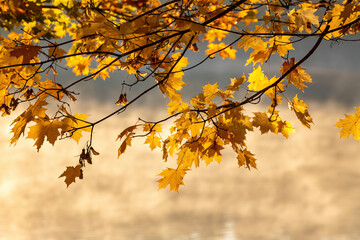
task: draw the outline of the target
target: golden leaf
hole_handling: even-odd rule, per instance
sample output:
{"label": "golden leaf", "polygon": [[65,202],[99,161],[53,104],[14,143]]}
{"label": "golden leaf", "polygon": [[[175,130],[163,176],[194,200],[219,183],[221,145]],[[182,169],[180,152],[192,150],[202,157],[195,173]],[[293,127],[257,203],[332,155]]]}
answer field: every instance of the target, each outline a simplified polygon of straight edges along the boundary
{"label": "golden leaf", "polygon": [[252,73],[249,74],[248,82],[250,83],[248,86],[249,90],[258,91],[262,90],[263,89],[268,86],[269,86],[270,83],[268,79],[264,74],[261,68],[261,66],[258,66],[258,67],[254,69]]}
{"label": "golden leaf", "polygon": [[223,43],[217,44],[212,43],[208,45],[208,49],[206,50],[206,54],[211,55],[216,54],[214,53],[219,53],[219,54],[223,59],[228,58],[232,59],[236,59],[236,49],[234,49],[230,46],[229,48],[225,43],[221,42]]}
{"label": "golden leaf", "polygon": [[266,113],[256,112],[254,114],[252,125],[255,127],[259,127],[262,135],[263,134],[267,133],[270,131],[275,133],[276,131],[277,130],[275,125],[270,121],[268,116]]}
{"label": "golden leaf", "polygon": [[303,125],[309,128],[311,127],[309,123],[313,123],[311,116],[309,114],[308,109],[308,105],[304,102],[303,101],[298,99],[297,94],[293,99],[291,107],[292,109],[295,113],[297,117]]}
{"label": "golden leaf", "polygon": [[120,155],[124,153],[127,147],[127,146],[131,146],[132,137],[133,133],[131,133],[126,136],[128,137],[126,137],[121,145],[118,150],[118,157],[119,159]]}
{"label": "golden leaf", "polygon": [[123,136],[131,134],[139,125],[134,125],[132,126],[131,126],[122,131],[118,136],[116,140],[119,140],[117,139],[121,140]]}
{"label": "golden leaf", "polygon": [[170,191],[173,190],[177,192],[180,185],[184,185],[183,180],[184,177],[186,173],[189,169],[185,168],[180,168],[176,169],[170,168],[168,168],[164,170],[158,175],[162,177],[162,178],[156,181],[159,183],[159,189],[166,188],[169,184],[170,186]]}
{"label": "golden leaf", "polygon": [[78,176],[78,178],[82,178],[82,165],[77,165],[76,167],[72,167],[72,166],[66,168],[66,169],[58,178],[65,177],[65,178],[64,182],[67,184],[67,188],[71,183],[75,182],[75,180]]}
{"label": "golden leaf", "polygon": [[240,85],[244,83],[246,80],[246,79],[245,75],[243,75],[239,78],[231,78],[230,81],[231,79],[231,83],[232,84],[228,85],[227,89],[233,91],[237,91],[239,89]]}
{"label": "golden leaf", "polygon": [[351,133],[353,136],[353,138],[359,141],[360,139],[360,107],[355,107],[356,111],[357,112],[352,115],[346,115],[345,113],[345,118],[338,121],[335,126],[339,128],[341,128],[340,133],[340,138],[346,138],[350,137]]}
{"label": "golden leaf", "polygon": [[44,141],[46,135],[47,142],[48,140],[53,146],[55,142],[60,134],[59,132],[59,128],[62,128],[64,123],[60,121],[57,119],[53,121],[50,120],[45,118],[39,118],[41,119],[36,119],[34,120],[36,124],[37,125],[32,126],[29,128],[30,130],[27,137],[36,140],[34,146],[36,144],[38,152],[41,147]]}
{"label": "golden leaf", "polygon": [[161,148],[161,139],[157,136],[154,135],[156,134],[151,134],[149,135],[148,135],[145,141],[145,144],[149,144],[151,150],[153,150],[157,147]]}
{"label": "golden leaf", "polygon": [[204,94],[203,95],[205,98],[205,102],[207,102],[211,101],[217,92],[218,90],[218,86],[216,82],[215,84],[211,85],[212,84],[208,84],[204,86],[203,85],[203,90]]}
{"label": "golden leaf", "polygon": [[244,151],[239,150],[237,151],[238,157],[237,155],[238,163],[239,167],[246,165],[246,168],[250,169],[250,167],[257,168],[256,161],[253,154],[249,151],[246,149],[242,150]]}
{"label": "golden leaf", "polygon": [[13,121],[11,125],[15,125],[12,128],[11,132],[14,133],[13,137],[11,138],[10,143],[12,144],[16,143],[19,138],[22,134],[24,134],[26,126],[29,122],[34,121],[36,117],[40,118],[44,118],[46,116],[45,111],[47,110],[43,107],[47,105],[47,102],[43,100],[39,99],[34,105],[30,105],[27,110],[26,110],[19,116]]}
{"label": "golden leaf", "polygon": [[[91,128],[90,123],[85,120],[90,115],[74,113],[76,114],[73,116],[68,116],[64,119],[62,120],[64,123],[62,130],[62,133],[69,132],[71,132],[71,138],[75,140],[78,144],[82,136],[82,132],[84,131],[91,132]],[[81,129],[76,129],[79,128]]]}

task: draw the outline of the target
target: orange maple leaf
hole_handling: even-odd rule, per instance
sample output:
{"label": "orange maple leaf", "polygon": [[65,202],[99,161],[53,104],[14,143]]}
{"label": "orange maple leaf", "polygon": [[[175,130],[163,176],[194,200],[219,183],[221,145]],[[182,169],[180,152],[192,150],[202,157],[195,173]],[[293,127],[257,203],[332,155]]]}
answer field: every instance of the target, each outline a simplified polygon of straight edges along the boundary
{"label": "orange maple leaf", "polygon": [[30,63],[30,60],[34,59],[38,54],[39,53],[41,48],[40,46],[26,45],[22,45],[20,46],[14,47],[12,51],[10,51],[10,56],[14,56],[14,57],[18,58],[22,56],[23,58],[23,63],[26,64]]}

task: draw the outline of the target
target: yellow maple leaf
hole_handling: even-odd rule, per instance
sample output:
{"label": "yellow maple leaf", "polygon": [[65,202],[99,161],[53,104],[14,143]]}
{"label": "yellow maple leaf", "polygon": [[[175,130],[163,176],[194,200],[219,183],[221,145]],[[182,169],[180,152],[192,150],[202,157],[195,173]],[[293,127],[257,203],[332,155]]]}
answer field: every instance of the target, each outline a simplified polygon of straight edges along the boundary
{"label": "yellow maple leaf", "polygon": [[180,144],[178,140],[177,142],[177,139],[173,137],[168,137],[165,142],[167,142],[163,144],[166,146],[168,154],[169,153],[172,157],[173,155],[178,149],[178,145]]}
{"label": "yellow maple leaf", "polygon": [[241,49],[243,47],[245,52],[247,52],[249,48],[257,49],[261,48],[262,50],[265,45],[266,48],[267,44],[265,43],[257,36],[256,37],[255,34],[264,33],[268,33],[270,32],[268,28],[265,26],[255,26],[255,30],[253,31],[248,30],[250,29],[246,29],[246,32],[253,33],[254,35],[245,35],[237,44],[237,48]]}
{"label": "yellow maple leaf", "polygon": [[262,90],[263,89],[268,86],[269,86],[270,83],[268,79],[263,72],[260,65],[258,67],[254,69],[252,73],[249,74],[248,82],[250,83],[248,86],[249,90],[258,91]]}
{"label": "yellow maple leaf", "polygon": [[295,132],[295,130],[296,129],[292,128],[292,124],[290,122],[286,121],[284,121],[280,120],[276,122],[278,126],[278,132],[282,132],[280,133],[286,138],[288,138],[290,134]]}
{"label": "yellow maple leaf", "polygon": [[143,132],[144,131],[160,132],[162,132],[162,124],[157,124],[155,125],[151,123],[148,123],[144,124]]}
{"label": "yellow maple leaf", "polygon": [[83,74],[83,75],[87,75],[90,71],[89,67],[90,67],[92,58],[88,57],[78,56],[73,56],[75,57],[67,58],[68,63],[66,64],[70,67],[74,67],[73,70],[73,71],[77,76]]}
{"label": "yellow maple leaf", "polygon": [[[61,48],[57,46],[56,47],[57,43],[55,41],[55,46],[49,44],[50,47],[48,51],[48,54],[50,57],[59,58],[65,55],[67,52]],[[62,57],[59,61],[61,62],[63,60]]]}
{"label": "yellow maple leaf", "polygon": [[232,59],[236,59],[236,49],[234,49],[230,46],[229,48],[225,43],[221,42],[223,43],[217,44],[212,43],[208,45],[208,49],[206,50],[206,54],[211,55],[216,53],[220,53],[219,54],[223,59],[228,58]]}
{"label": "yellow maple leaf", "polygon": [[[176,91],[177,89],[180,90],[184,87],[181,86],[185,85],[181,78],[174,78],[174,74],[170,74],[167,80],[158,85],[159,88],[163,94],[168,96],[171,101],[182,101],[181,98],[181,93],[180,93]],[[161,79],[157,82],[162,81],[162,78],[159,78]]]}
{"label": "yellow maple leaf", "polygon": [[203,95],[205,98],[205,102],[208,102],[212,100],[215,95],[218,91],[218,86],[216,82],[215,84],[211,85],[212,84],[208,84],[204,86],[203,85],[203,90],[204,94]]}
{"label": "yellow maple leaf", "polygon": [[43,81],[39,82],[37,86],[39,87],[39,89],[43,90],[45,96],[51,96],[55,99],[60,100],[63,98],[64,94],[64,92],[62,86],[51,80],[47,78],[45,81]]}
{"label": "yellow maple leaf", "polygon": [[170,115],[174,114],[178,112],[185,112],[189,110],[190,110],[190,108],[188,104],[183,102],[184,101],[176,101],[174,100],[169,102],[168,107],[167,113]]}
{"label": "yellow maple leaf", "polygon": [[222,160],[222,154],[219,152],[224,149],[222,140],[218,140],[216,141],[215,141],[208,147],[204,150],[204,154],[201,156],[204,161],[205,161],[206,165],[210,164],[213,160],[213,159],[217,161],[219,164]]}
{"label": "yellow maple leaf", "polygon": [[232,78],[230,79],[231,81],[231,85],[230,83],[227,87],[227,89],[233,91],[237,91],[239,89],[240,85],[244,83],[246,80],[246,79],[245,75],[243,75],[239,78]]}
{"label": "yellow maple leaf", "polygon": [[256,163],[256,159],[254,158],[254,154],[253,154],[245,148],[244,150],[238,150],[237,153],[238,165],[239,167],[247,165],[246,166],[246,168],[250,169],[250,167],[252,167],[256,169],[257,167]]}
{"label": "yellow maple leaf", "polygon": [[19,138],[22,134],[24,134],[26,126],[29,122],[34,121],[36,117],[43,118],[47,115],[45,113],[46,109],[43,107],[47,105],[47,102],[42,99],[38,99],[38,100],[34,105],[30,105],[27,110],[26,110],[19,116],[13,121],[11,125],[14,125],[11,131],[14,135],[11,139],[10,144],[12,144],[16,143]]}
{"label": "yellow maple leaf", "polygon": [[269,42],[269,46],[273,46],[272,50],[275,51],[277,51],[280,56],[283,57],[287,54],[289,50],[295,50],[292,44],[292,41],[290,40],[291,36],[276,36],[276,37],[271,39]]}
{"label": "yellow maple leaf", "polygon": [[[82,132],[84,131],[91,132],[91,128],[90,123],[86,120],[90,115],[74,113],[76,114],[73,116],[69,116],[64,119],[63,118],[64,125],[62,129],[62,134],[65,132],[71,132],[71,138],[75,140],[78,144],[82,136]],[[89,127],[84,127],[87,126]],[[79,128],[81,129],[76,129]]]}
{"label": "yellow maple leaf", "polygon": [[305,3],[306,4],[302,4],[302,8],[298,10],[297,11],[293,10],[288,13],[289,16],[291,21],[294,22],[296,27],[299,31],[306,30],[306,32],[311,33],[312,28],[312,24],[313,25],[319,26],[318,16],[314,15],[317,10],[310,5]]}
{"label": "yellow maple leaf", "polygon": [[47,141],[54,145],[55,142],[60,134],[59,132],[59,128],[62,128],[64,123],[60,121],[57,119],[53,121],[50,120],[45,118],[39,118],[41,119],[36,119],[34,120],[36,124],[33,126],[31,126],[27,138],[31,138],[35,140],[36,140],[34,146],[36,144],[38,152],[41,147],[44,141],[46,136]]}
{"label": "yellow maple leaf", "polygon": [[170,168],[168,168],[164,170],[159,174],[157,174],[163,178],[160,179],[156,181],[159,183],[159,189],[166,188],[169,184],[170,186],[170,191],[173,190],[177,192],[180,185],[184,185],[183,180],[184,177],[186,173],[189,169],[185,168],[180,168],[176,169]]}
{"label": "yellow maple leaf", "polygon": [[67,188],[71,183],[75,182],[76,177],[81,178],[82,174],[82,165],[77,165],[76,167],[72,167],[72,166],[66,168],[66,169],[58,178],[65,177],[65,178],[64,182],[67,184]]}
{"label": "yellow maple leaf", "polygon": [[[287,85],[291,84],[291,83],[296,87],[303,91],[304,93],[304,88],[306,88],[307,87],[305,83],[310,83],[313,81],[312,80],[311,76],[307,73],[306,73],[304,68],[300,66],[299,66],[293,70],[286,76],[287,80]],[[281,73],[284,74],[291,68],[293,67],[295,63],[295,59],[291,57],[290,61],[286,61],[284,62],[282,67],[281,68]]]}
{"label": "yellow maple leaf", "polygon": [[350,137],[351,133],[353,136],[353,138],[359,141],[360,139],[360,107],[355,107],[356,111],[353,115],[346,115],[345,113],[345,118],[338,121],[335,126],[339,128],[341,128],[340,133],[340,138],[346,138]]}
{"label": "yellow maple leaf", "polygon": [[270,131],[275,133],[277,131],[276,126],[273,122],[270,121],[268,116],[267,113],[258,112],[254,112],[256,113],[252,113],[256,116],[252,118],[254,119],[253,120],[252,125],[255,127],[259,127],[261,134],[264,134],[269,132]]}
{"label": "yellow maple leaf", "polygon": [[157,136],[155,134],[151,134],[149,135],[148,135],[145,141],[145,144],[149,143],[151,151],[152,150],[153,150],[157,147],[161,148],[161,139]]}
{"label": "yellow maple leaf", "polygon": [[309,123],[313,123],[311,116],[309,114],[308,109],[308,105],[304,102],[303,101],[298,99],[297,94],[293,99],[292,103],[291,108],[295,113],[297,117],[303,125],[309,128],[311,127]]}
{"label": "yellow maple leaf", "polygon": [[222,30],[214,29],[210,29],[206,34],[205,38],[203,39],[206,40],[210,43],[214,42],[216,38],[219,41],[223,40],[227,35],[227,32]]}

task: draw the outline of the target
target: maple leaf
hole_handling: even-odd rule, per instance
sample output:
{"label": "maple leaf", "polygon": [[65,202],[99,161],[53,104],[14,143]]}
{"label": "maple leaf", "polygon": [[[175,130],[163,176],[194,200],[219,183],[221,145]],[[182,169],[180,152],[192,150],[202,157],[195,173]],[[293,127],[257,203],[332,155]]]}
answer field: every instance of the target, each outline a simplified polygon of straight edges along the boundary
{"label": "maple leaf", "polygon": [[55,45],[49,45],[50,47],[48,51],[48,55],[53,57],[56,58],[60,58],[59,61],[61,62],[63,59],[61,57],[65,55],[67,52],[61,48],[57,46],[56,47],[57,43],[55,41]]}
{"label": "maple leaf", "polygon": [[212,100],[215,95],[218,91],[218,86],[216,82],[215,84],[211,85],[212,84],[208,84],[204,86],[203,85],[203,90],[204,94],[203,95],[205,98],[205,102],[208,102]]}
{"label": "maple leaf", "polygon": [[[295,58],[291,58],[289,62],[288,60],[283,62],[283,67],[281,69],[281,73],[284,74],[291,68],[294,66],[295,62]],[[289,75],[293,74],[296,76],[298,75],[297,69],[295,68],[296,69],[292,70],[290,74],[286,76],[288,77],[286,78],[289,78]],[[288,84],[290,84],[289,82]]]}
{"label": "maple leaf", "polygon": [[341,128],[340,133],[340,138],[346,138],[350,137],[351,133],[353,136],[353,138],[359,141],[360,139],[360,107],[355,107],[356,111],[353,115],[346,115],[345,113],[345,118],[338,121],[335,126],[339,128]]}
{"label": "maple leaf", "polygon": [[295,50],[292,44],[292,41],[290,40],[291,36],[282,36],[278,37],[274,37],[276,38],[270,40],[269,43],[270,46],[274,46],[272,50],[277,51],[280,56],[283,57],[287,54],[289,50]]}
{"label": "maple leaf", "polygon": [[157,136],[154,135],[156,134],[151,134],[148,136],[147,137],[145,141],[145,144],[149,143],[150,149],[153,150],[157,147],[161,148],[161,139]]}
{"label": "maple leaf", "polygon": [[[304,68],[300,66],[299,66],[296,68],[286,76],[287,80],[288,80],[287,85],[291,84],[291,83],[295,86],[300,89],[304,92],[304,88],[307,87],[305,83],[310,83],[313,81],[312,80],[311,76],[307,73],[306,73]],[[294,65],[295,61],[294,57],[293,59],[292,57],[289,63],[289,61],[285,61],[283,64],[283,66],[281,69],[281,73],[284,74]]]}
{"label": "maple leaf", "polygon": [[168,109],[167,111],[169,115],[171,115],[178,112],[184,112],[190,110],[190,108],[188,104],[181,101],[177,101],[173,100],[175,101],[170,101],[168,105]]}
{"label": "maple leaf", "polygon": [[[82,132],[84,131],[91,132],[91,128],[89,125],[90,123],[85,120],[90,115],[74,113],[76,114],[73,116],[66,116],[68,117],[62,120],[64,124],[62,128],[62,134],[65,132],[71,132],[71,138],[75,140],[78,144],[82,136]],[[89,126],[90,127],[85,127],[85,126]],[[81,129],[76,129],[79,128]]]}
{"label": "maple leaf", "polygon": [[352,11],[355,5],[355,2],[347,1],[345,4],[344,9],[341,13],[340,18],[343,22],[345,22],[347,18],[351,17],[349,16],[354,12]]}
{"label": "maple leaf", "polygon": [[123,130],[118,136],[116,140],[121,140],[123,136],[131,134],[139,125],[134,125],[132,126],[131,126]]}
{"label": "maple leaf", "polygon": [[242,150],[244,151],[239,150],[237,151],[238,155],[237,154],[238,163],[239,167],[246,165],[247,168],[250,169],[250,167],[257,168],[256,164],[256,160],[251,152],[246,149]]}
{"label": "maple leaf", "polygon": [[216,38],[219,41],[223,40],[227,35],[227,32],[223,31],[224,30],[210,29],[207,33],[204,39],[205,40],[206,40],[210,43],[214,42]]}
{"label": "maple leaf", "polygon": [[267,133],[270,131],[272,132],[276,132],[276,128],[273,123],[273,122],[270,121],[268,116],[266,113],[256,112],[254,114],[252,125],[255,127],[259,127],[262,135],[263,134]]}
{"label": "maple leaf", "polygon": [[145,125],[144,123],[144,127],[143,130],[146,131],[158,132],[162,132],[162,124],[158,124],[146,123]]}
{"label": "maple leaf", "polygon": [[239,78],[231,78],[230,81],[231,79],[231,84],[228,85],[227,89],[233,91],[237,91],[239,89],[240,85],[244,83],[246,80],[246,79],[245,75],[243,75]]}
{"label": "maple leaf", "polygon": [[120,155],[124,153],[127,147],[127,146],[131,146],[132,137],[133,133],[129,133],[131,134],[128,134],[120,146],[118,150],[118,157],[119,159]]}
{"label": "maple leaf", "polygon": [[64,94],[64,92],[62,86],[51,80],[47,78],[45,81],[43,81],[39,82],[37,86],[40,88],[38,89],[43,89],[44,91],[44,97],[47,96],[51,96],[55,99],[61,100],[63,98]]}
{"label": "maple leaf", "polygon": [[262,90],[263,89],[268,86],[269,86],[270,83],[268,79],[264,74],[261,68],[261,66],[258,66],[258,67],[254,69],[252,73],[249,74],[248,82],[250,83],[248,86],[249,90],[258,91]]}
{"label": "maple leaf", "polygon": [[239,49],[243,47],[245,52],[247,52],[249,48],[258,49],[258,50],[261,49],[261,50],[267,47],[267,44],[262,41],[261,38],[258,37],[254,34],[264,33],[268,33],[270,31],[264,26],[255,26],[255,31],[249,31],[247,28],[246,31],[251,33],[255,36],[250,35],[244,36],[237,44],[237,48],[239,48]]}
{"label": "maple leaf", "polygon": [[304,102],[303,101],[298,99],[297,94],[293,99],[292,103],[291,108],[295,113],[297,117],[303,125],[309,128],[311,127],[309,123],[313,123],[312,119],[308,112],[308,105]]}
{"label": "maple leaf", "polygon": [[168,137],[164,143],[164,145],[166,148],[168,153],[172,156],[173,156],[173,155],[178,149],[179,141],[176,139],[172,137]]}
{"label": "maple leaf", "polygon": [[19,116],[13,121],[11,125],[14,125],[11,131],[11,132],[15,133],[11,139],[10,143],[12,144],[16,143],[19,138],[25,131],[25,129],[28,123],[35,120],[36,117],[40,118],[44,118],[46,116],[45,111],[47,110],[43,107],[47,105],[47,102],[41,99],[39,99],[34,105],[30,105],[27,110],[26,110]]}
{"label": "maple leaf", "polygon": [[29,127],[30,130],[27,137],[36,140],[34,146],[36,144],[38,152],[41,147],[44,141],[46,136],[47,141],[54,145],[55,142],[60,134],[58,129],[63,127],[63,122],[62,122],[57,119],[53,121],[50,120],[45,118],[39,118],[41,119],[36,119],[34,120],[36,124],[33,126]]}
{"label": "maple leaf", "polygon": [[164,170],[159,174],[157,174],[163,178],[160,179],[156,181],[159,183],[159,189],[164,188],[166,188],[169,184],[170,186],[170,191],[173,190],[177,192],[180,185],[184,185],[183,180],[184,177],[186,173],[189,169],[185,168],[180,168],[176,169],[170,168],[168,168]]}
{"label": "maple leaf", "polygon": [[77,76],[83,74],[83,75],[87,75],[88,74],[90,70],[89,68],[91,64],[92,59],[88,57],[78,56],[74,56],[76,57],[68,58],[67,59],[68,63],[66,64],[70,67],[74,67],[73,70],[73,71],[76,75]]}
{"label": "maple leaf", "polygon": [[168,155],[167,146],[166,146],[169,141],[169,139],[166,139],[163,143],[162,150],[163,154],[162,157],[165,162],[167,161],[168,157]]}
{"label": "maple leaf", "polygon": [[216,141],[209,146],[209,147],[205,149],[204,155],[202,157],[207,165],[209,165],[212,161],[214,158],[219,164],[222,160],[222,154],[219,152],[224,149],[222,141],[220,140],[221,141]]}
{"label": "maple leaf", "polygon": [[208,45],[208,49],[206,50],[206,54],[210,55],[214,55],[215,53],[219,53],[219,54],[223,59],[228,58],[232,59],[236,59],[236,49],[230,48],[232,47],[227,47],[227,45],[226,44],[222,42],[223,43],[217,44],[212,43]]}
{"label": "maple leaf", "polygon": [[22,57],[22,63],[26,64],[30,63],[30,61],[36,57],[40,51],[41,47],[40,46],[26,45],[22,45],[14,48],[10,51],[10,55],[18,58],[21,57]]}
{"label": "maple leaf", "polygon": [[296,27],[300,30],[304,29],[309,33],[310,33],[312,29],[312,25],[316,25],[317,26],[319,25],[318,16],[314,15],[314,13],[318,10],[313,8],[312,8],[306,4],[304,4],[302,8],[295,12],[296,11],[291,11],[289,12],[289,16],[292,21],[294,21]]}
{"label": "maple leaf", "polygon": [[295,129],[292,128],[292,124],[291,123],[287,121],[282,121],[280,120],[276,122],[278,126],[278,132],[282,132],[280,133],[286,138],[288,138],[290,134],[295,132]]}
{"label": "maple leaf", "polygon": [[64,182],[67,184],[67,188],[71,183],[75,182],[76,178],[81,178],[82,169],[82,165],[77,165],[76,167],[72,167],[72,166],[66,168],[66,169],[58,178],[65,177],[65,178]]}

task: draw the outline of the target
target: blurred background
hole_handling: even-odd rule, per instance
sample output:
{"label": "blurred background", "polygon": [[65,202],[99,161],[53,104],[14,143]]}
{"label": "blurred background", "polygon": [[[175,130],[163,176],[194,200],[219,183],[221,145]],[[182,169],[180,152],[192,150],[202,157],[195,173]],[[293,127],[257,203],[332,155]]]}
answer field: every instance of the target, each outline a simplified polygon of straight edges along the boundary
{"label": "blurred background", "polygon": [[[144,143],[144,139],[136,139],[124,155],[117,159],[117,149],[121,143],[115,141],[118,134],[126,127],[136,122],[139,116],[147,120],[155,120],[166,115],[167,100],[155,91],[147,95],[125,113],[116,116],[96,127],[93,146],[101,154],[93,157],[93,165],[85,167],[84,179],[66,188],[63,178],[57,179],[67,166],[75,166],[86,139],[78,144],[71,140],[57,141],[54,147],[46,142],[38,153],[31,140],[21,139],[16,146],[9,146],[11,118],[0,118],[0,240],[89,240],[102,239],[106,240],[129,239],[215,239],[220,240],[247,239],[304,239],[343,240],[360,238],[360,222],[358,218],[360,211],[360,150],[358,141],[339,138],[339,129],[333,125],[346,114],[354,113],[354,106],[360,106],[360,77],[359,61],[360,49],[358,41],[340,44],[324,43],[304,65],[313,78],[313,82],[303,94],[289,87],[286,94],[291,99],[296,93],[310,105],[309,111],[315,122],[311,130],[304,128],[287,108],[282,109],[282,118],[292,121],[297,132],[287,139],[274,135],[261,135],[259,131],[248,134],[248,146],[256,155],[259,170],[238,169],[235,153],[225,151],[221,165],[215,163],[192,170],[184,177],[185,186],[180,187],[179,193],[159,190],[156,181],[160,172],[174,163],[162,163],[160,151],[151,151]],[[91,114],[90,120],[98,119],[117,109],[115,103],[120,93],[122,80],[129,80],[121,73],[116,73],[108,80],[89,81],[79,85],[79,104],[73,107],[73,112]],[[189,99],[203,84],[219,82],[221,86],[227,85],[232,77],[237,77],[252,70],[251,66],[244,67],[246,54],[239,53],[236,61],[223,61],[217,58],[186,74],[183,80],[191,86],[186,88]],[[296,60],[305,55],[314,43],[310,41],[296,47]],[[270,73],[279,76],[280,59],[271,59]],[[146,85],[126,90],[129,100],[140,92]],[[268,108],[260,103],[248,109],[249,114],[254,111],[264,111]],[[194,55],[189,58],[190,63],[195,63],[204,56]],[[74,77],[68,72],[59,77],[72,81]]]}

